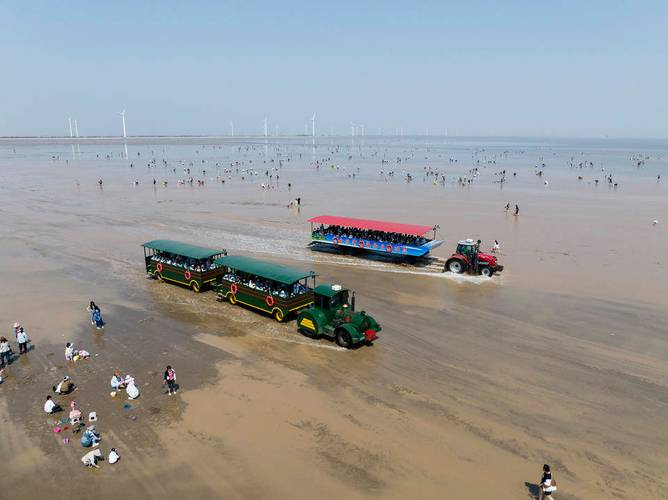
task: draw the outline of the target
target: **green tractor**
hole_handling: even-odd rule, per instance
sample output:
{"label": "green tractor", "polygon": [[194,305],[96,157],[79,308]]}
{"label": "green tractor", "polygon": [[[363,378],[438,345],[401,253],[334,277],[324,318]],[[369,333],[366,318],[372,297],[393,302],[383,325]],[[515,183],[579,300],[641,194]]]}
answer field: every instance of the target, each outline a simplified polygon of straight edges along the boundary
{"label": "green tractor", "polygon": [[369,344],[377,339],[377,333],[381,331],[381,327],[372,316],[368,315],[365,311],[355,312],[355,292],[350,293],[339,285],[322,284],[314,288],[314,303],[308,308],[301,311],[298,316],[297,323],[299,331],[310,338],[316,338],[323,336],[334,338],[341,347],[350,348],[363,342]]}

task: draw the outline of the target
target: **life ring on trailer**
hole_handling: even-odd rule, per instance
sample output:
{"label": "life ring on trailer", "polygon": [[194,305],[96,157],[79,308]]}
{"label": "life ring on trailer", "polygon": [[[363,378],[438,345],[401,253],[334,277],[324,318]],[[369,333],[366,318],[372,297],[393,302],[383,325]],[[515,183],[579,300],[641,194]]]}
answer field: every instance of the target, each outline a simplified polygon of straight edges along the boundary
{"label": "life ring on trailer", "polygon": [[275,302],[274,298],[270,295],[267,295],[265,299],[267,306],[272,307],[274,306]]}
{"label": "life ring on trailer", "polygon": [[337,245],[339,244],[339,240],[336,238],[335,238],[331,241],[333,241],[333,244]]}
{"label": "life ring on trailer", "polygon": [[360,240],[358,244],[358,245],[360,248],[364,248],[365,244],[364,245],[364,241]]}
{"label": "life ring on trailer", "polygon": [[186,270],[184,274],[185,279],[189,281],[190,280],[192,276],[189,270]]}
{"label": "life ring on trailer", "polygon": [[392,245],[388,244],[386,246],[386,252],[391,253],[393,249],[392,250]]}
{"label": "life ring on trailer", "polygon": [[236,284],[234,283],[233,282],[230,286],[230,292],[235,295],[237,294],[238,288]]}
{"label": "life ring on trailer", "polygon": [[158,272],[162,272],[163,271],[163,267],[162,263],[159,262],[158,264],[157,262],[156,269]]}

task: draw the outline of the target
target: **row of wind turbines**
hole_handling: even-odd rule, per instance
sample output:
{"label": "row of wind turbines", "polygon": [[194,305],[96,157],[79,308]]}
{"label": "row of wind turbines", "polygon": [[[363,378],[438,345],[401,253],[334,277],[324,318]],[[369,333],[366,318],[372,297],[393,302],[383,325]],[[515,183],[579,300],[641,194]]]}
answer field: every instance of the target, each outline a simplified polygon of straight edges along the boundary
{"label": "row of wind turbines", "polygon": [[[79,138],[78,122],[76,118],[68,117],[69,133],[69,138]],[[365,125],[356,124],[351,121],[351,137],[361,136],[365,136]],[[122,138],[127,140],[126,117],[125,119],[126,110],[124,109],[119,113],[122,123]],[[309,121],[311,122],[311,131],[310,136],[316,138],[316,115],[315,111]],[[263,121],[263,130],[265,138],[269,137],[269,120],[266,116]],[[404,133],[403,127],[396,128],[395,135],[403,137]],[[234,122],[230,120],[231,137],[235,136]],[[305,124],[304,136],[308,136],[308,120]],[[275,136],[279,136],[279,131],[278,124],[275,124]],[[379,136],[383,134],[383,129],[378,127],[377,132]],[[429,137],[429,129],[425,128],[425,135]],[[330,126],[330,137],[334,132]],[[446,128],[445,134],[447,137],[448,133]]]}

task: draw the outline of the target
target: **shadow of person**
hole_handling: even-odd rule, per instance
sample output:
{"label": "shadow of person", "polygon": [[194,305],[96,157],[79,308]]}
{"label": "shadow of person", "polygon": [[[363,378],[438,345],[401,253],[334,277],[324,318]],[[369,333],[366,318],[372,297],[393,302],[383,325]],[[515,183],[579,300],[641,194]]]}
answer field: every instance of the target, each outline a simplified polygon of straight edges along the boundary
{"label": "shadow of person", "polygon": [[527,489],[530,496],[528,497],[535,500],[539,499],[540,489],[538,484],[531,483],[527,482],[525,482],[525,486]]}

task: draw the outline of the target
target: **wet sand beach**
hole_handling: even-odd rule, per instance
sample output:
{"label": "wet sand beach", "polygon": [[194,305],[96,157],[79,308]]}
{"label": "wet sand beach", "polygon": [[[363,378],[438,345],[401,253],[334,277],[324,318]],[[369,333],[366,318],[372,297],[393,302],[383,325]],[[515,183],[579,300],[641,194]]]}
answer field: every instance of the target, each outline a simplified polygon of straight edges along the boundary
{"label": "wet sand beach", "polygon": [[[10,365],[0,389],[0,418],[5,443],[0,449],[7,498],[88,498],[92,488],[98,498],[314,498],[532,498],[543,462],[551,464],[559,483],[558,499],[664,498],[668,487],[668,300],[665,295],[668,197],[656,174],[667,170],[668,144],[505,141],[368,140],[363,143],[332,139],[316,145],[299,141],[133,140],[126,160],[118,143],[83,144],[74,156],[66,142],[0,142],[0,193],[2,197],[0,322],[8,339],[12,323],[19,319],[31,337],[33,349]],[[348,351],[327,340],[311,340],[297,333],[294,322],[280,324],[253,311],[216,301],[215,293],[200,293],[145,278],[141,242],[169,237],[317,271],[320,281],[341,283],[357,292],[357,306],[373,315],[384,327],[376,344]],[[485,248],[498,237],[506,271],[491,280],[431,273],[386,262],[312,252],[308,247],[310,217],[324,213],[439,225],[444,244],[435,255],[447,257],[459,238],[482,238]],[[120,450],[121,462],[88,471],[79,460],[85,452],[74,436],[67,445],[42,410],[44,398],[64,373],[79,386],[72,396],[57,398],[64,404],[75,398],[84,414],[97,410],[104,454],[113,446]],[[110,398],[109,380],[115,367],[135,376],[142,395],[125,410],[125,394]],[[162,372],[168,363],[176,368],[181,389],[173,398],[163,393]],[[107,326],[102,333],[90,327],[85,306],[92,299],[101,306]],[[65,363],[63,346],[68,340],[92,353],[91,360]],[[477,166],[481,173],[471,185],[459,186],[456,179]],[[580,153],[596,165],[585,170],[568,165]],[[446,175],[445,186],[424,175],[427,165]],[[642,168],[634,168],[631,157],[641,151],[650,158]],[[520,217],[503,212],[507,202],[520,204]],[[617,188],[593,181],[612,172]],[[206,181],[204,186],[177,183],[190,176]],[[281,178],[263,190],[267,170]],[[500,186],[494,173],[506,168],[508,180]],[[297,195],[303,200],[299,211],[286,206]],[[549,186],[535,172],[547,171]]]}

